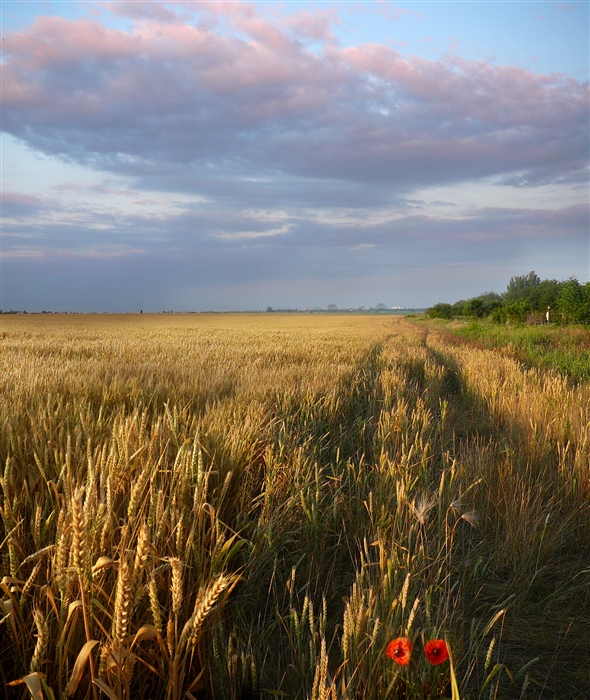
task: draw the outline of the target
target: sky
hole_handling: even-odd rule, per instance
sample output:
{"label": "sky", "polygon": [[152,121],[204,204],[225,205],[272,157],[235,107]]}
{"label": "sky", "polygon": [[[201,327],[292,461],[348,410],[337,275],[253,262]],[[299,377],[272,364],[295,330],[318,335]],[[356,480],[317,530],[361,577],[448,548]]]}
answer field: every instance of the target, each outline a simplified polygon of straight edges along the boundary
{"label": "sky", "polygon": [[505,289],[510,277],[534,270],[542,279],[589,279],[589,1],[347,2],[35,2],[1,0],[0,309],[105,312],[236,310],[278,308],[386,306],[423,307]]}

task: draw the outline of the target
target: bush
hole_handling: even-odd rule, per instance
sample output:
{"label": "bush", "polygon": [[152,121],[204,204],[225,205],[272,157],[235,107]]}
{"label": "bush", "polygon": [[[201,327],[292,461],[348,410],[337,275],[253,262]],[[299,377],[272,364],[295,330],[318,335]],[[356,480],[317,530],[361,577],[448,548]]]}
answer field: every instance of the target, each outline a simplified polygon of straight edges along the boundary
{"label": "bush", "polygon": [[470,315],[479,318],[483,317],[484,309],[481,299],[477,298],[469,300],[467,308]]}
{"label": "bush", "polygon": [[502,305],[500,305],[492,310],[490,317],[494,323],[505,323],[509,319],[506,312],[506,308]]}
{"label": "bush", "polygon": [[557,302],[558,311],[561,313],[564,321],[572,323],[590,323],[590,283],[582,285],[578,282],[576,278],[572,278],[563,284]]}
{"label": "bush", "polygon": [[434,306],[427,309],[426,313],[430,318],[434,318],[451,319],[453,314],[451,305],[447,303],[439,303]]}
{"label": "bush", "polygon": [[531,271],[528,275],[515,276],[511,278],[504,295],[493,292],[487,292],[467,300],[460,300],[453,304],[439,303],[427,310],[427,315],[433,318],[450,319],[454,317],[488,318],[495,323],[525,323],[529,318],[543,321],[548,308],[552,309],[551,320],[560,320],[565,323],[590,323],[590,283],[582,285],[574,278],[561,282],[554,280],[541,280],[535,272]]}
{"label": "bush", "polygon": [[503,308],[507,320],[516,323],[524,323],[528,315],[532,310],[529,302],[525,299],[521,299],[520,301],[516,301],[509,304],[505,304]]}

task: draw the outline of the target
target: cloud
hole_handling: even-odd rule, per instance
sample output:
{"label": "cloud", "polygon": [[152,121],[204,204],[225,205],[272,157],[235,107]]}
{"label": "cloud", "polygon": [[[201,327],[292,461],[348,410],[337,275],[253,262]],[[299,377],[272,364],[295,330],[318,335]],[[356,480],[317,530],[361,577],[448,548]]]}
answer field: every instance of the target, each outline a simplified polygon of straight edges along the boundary
{"label": "cloud", "polygon": [[[164,190],[168,179],[182,180],[181,171],[188,167],[184,190],[197,178],[208,179],[212,163],[223,180],[249,176],[385,184],[403,192],[419,186],[495,176],[517,179],[525,187],[547,182],[585,181],[588,146],[588,86],[559,75],[540,75],[523,69],[449,57],[438,62],[406,57],[383,45],[361,45],[342,49],[332,43],[329,16],[302,13],[271,19],[245,3],[204,3],[198,18],[214,17],[215,22],[190,21],[164,6],[124,5],[125,11],[135,22],[131,30],[109,29],[96,20],[72,21],[57,17],[41,17],[24,32],[7,35],[4,74],[4,128],[36,149],[85,164],[158,182]],[[307,39],[322,43],[319,51],[307,45]],[[165,12],[166,23],[149,14]]]}
{"label": "cloud", "polygon": [[2,258],[8,260],[21,258],[28,259],[33,259],[78,258],[83,258],[103,260],[107,259],[127,257],[131,255],[144,254],[147,252],[142,249],[132,249],[126,246],[94,248],[88,248],[81,250],[65,250],[61,249],[57,250],[49,248],[37,248],[30,246],[18,246],[2,252]]}
{"label": "cloud", "polygon": [[47,201],[46,198],[34,195],[8,191],[2,192],[2,214],[3,220],[32,216],[47,210],[51,207],[55,206],[56,201]]}
{"label": "cloud", "polygon": [[[402,205],[381,209],[282,209],[266,210],[226,208],[215,203],[206,203],[196,207],[168,211],[166,216],[154,217],[150,215],[117,211],[98,219],[90,217],[87,221],[60,216],[52,220],[31,218],[5,224],[5,252],[34,249],[46,256],[119,256],[133,258],[140,254],[154,260],[181,260],[202,269],[200,274],[215,278],[230,269],[232,277],[248,280],[254,269],[257,277],[279,269],[283,275],[293,268],[307,275],[314,268],[319,275],[339,275],[361,264],[350,252],[361,251],[369,256],[362,259],[366,270],[388,268],[394,260],[420,259],[431,264],[450,262],[458,256],[476,258],[484,253],[487,260],[507,260],[515,249],[522,246],[541,246],[554,243],[582,248],[586,245],[589,226],[587,205],[577,205],[554,209],[485,207],[458,212],[456,207],[448,208],[445,216],[429,213],[429,204],[419,209]],[[23,237],[34,239],[23,245]]]}
{"label": "cloud", "polygon": [[225,240],[249,240],[279,236],[288,232],[291,227],[288,223],[279,228],[269,229],[258,231],[241,231],[233,233],[221,233],[213,234],[214,237]]}
{"label": "cloud", "polygon": [[161,3],[150,1],[141,2],[140,0],[134,0],[134,2],[125,2],[124,0],[116,2],[105,2],[101,3],[102,7],[107,9],[117,16],[134,19],[138,23],[143,21],[152,22],[156,22],[160,24],[175,24],[178,20],[178,15],[172,10]]}
{"label": "cloud", "polygon": [[[407,269],[430,269],[422,283],[427,287],[434,270],[455,265],[468,269],[475,259],[504,270],[512,260],[556,260],[573,275],[588,249],[588,85],[565,77],[448,56],[432,61],[402,54],[383,44],[341,45],[337,38],[340,9],[312,11],[236,2],[123,3],[103,3],[92,21],[40,16],[24,30],[6,35],[3,71],[3,127],[10,135],[12,168],[5,166],[3,247],[5,298],[31,301],[35,294],[74,309],[73,300],[89,308],[127,308],[118,298],[128,293],[129,305],[177,308],[174,298],[187,301],[182,308],[214,308],[215,290],[225,290],[226,308],[263,308],[278,301],[262,296],[274,287],[301,293],[291,304],[308,303],[314,288],[330,290],[329,302],[344,303],[333,292],[341,287],[349,296],[357,281],[407,276]],[[437,302],[436,298],[416,298],[416,304]],[[356,304],[390,300],[358,298]]]}
{"label": "cloud", "polygon": [[341,23],[337,13],[333,8],[328,10],[322,10],[312,13],[306,10],[298,12],[286,17],[284,21],[284,26],[296,36],[306,40],[329,43],[334,44],[338,43],[336,37],[331,29],[331,25]]}
{"label": "cloud", "polygon": [[[411,305],[429,305],[449,295],[449,288],[433,290],[432,279],[448,279],[459,289],[459,279],[471,279],[470,286],[453,292],[457,298],[475,295],[488,288],[502,289],[511,275],[535,268],[540,275],[558,276],[583,275],[588,249],[588,209],[582,205],[553,210],[482,208],[472,210],[469,216],[453,214],[445,218],[405,213],[402,208],[378,220],[330,220],[310,212],[224,210],[211,204],[159,220],[132,215],[113,217],[102,231],[60,222],[35,228],[12,225],[11,233],[34,233],[32,241],[8,236],[4,242],[4,296],[6,308],[68,308],[72,310],[202,309],[211,308],[239,309],[331,303],[342,305],[374,304],[379,301]],[[249,233],[258,217],[268,223],[253,232],[285,230],[279,235],[240,238],[239,233]],[[471,270],[484,260],[487,273],[469,277]],[[220,239],[210,233],[222,231],[239,235]],[[490,270],[503,270],[492,286]],[[383,293],[378,294],[378,284],[368,284],[367,279],[381,280]],[[360,279],[373,294],[365,298]],[[331,290],[327,298],[317,295],[322,290]],[[443,274],[446,268],[456,270],[450,277]],[[398,290],[390,298],[387,289]]]}

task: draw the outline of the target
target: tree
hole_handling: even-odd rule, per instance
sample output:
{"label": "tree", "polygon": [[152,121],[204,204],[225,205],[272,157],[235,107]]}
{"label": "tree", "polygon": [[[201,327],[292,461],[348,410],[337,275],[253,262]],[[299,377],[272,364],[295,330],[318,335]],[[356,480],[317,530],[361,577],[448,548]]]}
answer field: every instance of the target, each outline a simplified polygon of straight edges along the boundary
{"label": "tree", "polygon": [[432,307],[428,308],[426,312],[429,317],[433,318],[452,319],[452,309],[450,304],[446,303],[438,303]]}
{"label": "tree", "polygon": [[469,315],[468,306],[469,302],[465,300],[461,300],[452,305],[452,316],[464,316]]}
{"label": "tree", "polygon": [[557,307],[566,322],[575,323],[586,323],[590,322],[590,282],[582,286],[576,278],[571,278],[562,285],[557,302]]}
{"label": "tree", "polygon": [[539,277],[533,270],[527,275],[515,276],[511,277],[506,290],[503,296],[505,302],[511,302],[529,298],[531,296],[531,292],[542,282]]}
{"label": "tree", "polygon": [[473,298],[469,303],[477,301],[476,308],[479,307],[481,316],[487,316],[493,312],[498,307],[502,305],[502,296],[495,292],[490,291]]}
{"label": "tree", "polygon": [[532,270],[528,275],[517,276],[512,277],[503,296],[503,301],[505,305],[511,305],[517,303],[525,303],[529,312],[545,313],[548,306],[555,307],[561,288],[564,283],[556,280],[545,280],[541,281],[538,275]]}
{"label": "tree", "polygon": [[506,319],[518,323],[524,323],[528,315],[532,310],[529,302],[524,298],[502,306]]}
{"label": "tree", "polygon": [[469,301],[468,306],[468,311],[469,315],[479,318],[483,317],[484,310],[483,303],[481,299],[477,298],[474,298]]}
{"label": "tree", "polygon": [[522,323],[528,320],[544,318],[549,306],[551,310],[551,320],[558,320],[554,313],[561,314],[562,320],[567,323],[590,323],[590,281],[582,286],[574,277],[566,281],[548,280],[541,280],[535,272],[531,271],[527,275],[513,276],[507,286],[506,292],[502,295],[492,292],[487,292],[467,300],[461,300],[453,304],[439,303],[426,310],[429,317],[449,319],[462,316],[489,317],[493,322],[503,323],[507,321]]}
{"label": "tree", "polygon": [[556,307],[561,288],[566,283],[555,280],[543,280],[538,286],[535,291],[534,302],[534,310],[540,312],[545,312],[548,306],[552,308]]}

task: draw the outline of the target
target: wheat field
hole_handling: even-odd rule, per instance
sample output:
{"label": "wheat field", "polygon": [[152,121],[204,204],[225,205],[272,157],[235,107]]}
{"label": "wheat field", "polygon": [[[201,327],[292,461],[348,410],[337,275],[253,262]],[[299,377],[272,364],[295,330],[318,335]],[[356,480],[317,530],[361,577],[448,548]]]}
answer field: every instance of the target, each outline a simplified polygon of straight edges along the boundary
{"label": "wheat field", "polygon": [[[441,334],[393,316],[203,314],[143,316],[0,316],[0,554],[1,558],[0,671],[7,698],[150,700],[288,698],[305,700],[580,699],[590,697],[590,387],[549,371],[530,370],[496,351],[449,344]],[[389,642],[400,637],[412,641],[411,660],[405,666],[386,656]],[[422,651],[430,639],[445,640],[450,660],[431,666]]]}

